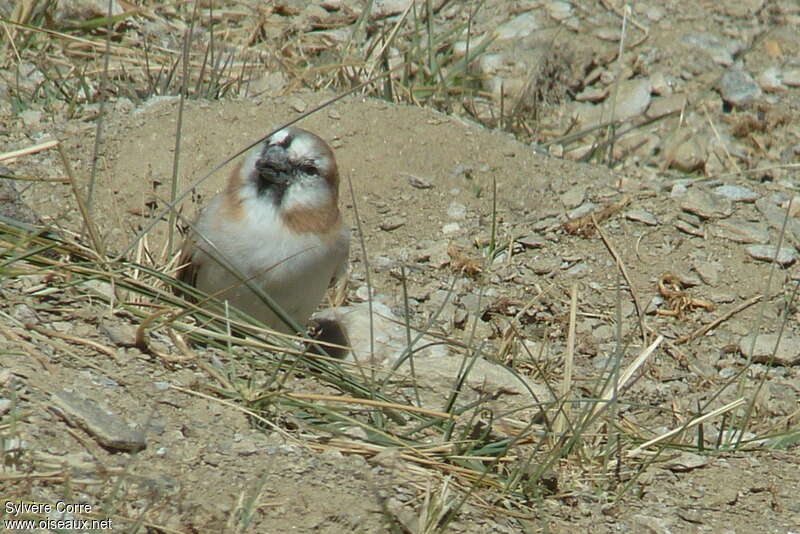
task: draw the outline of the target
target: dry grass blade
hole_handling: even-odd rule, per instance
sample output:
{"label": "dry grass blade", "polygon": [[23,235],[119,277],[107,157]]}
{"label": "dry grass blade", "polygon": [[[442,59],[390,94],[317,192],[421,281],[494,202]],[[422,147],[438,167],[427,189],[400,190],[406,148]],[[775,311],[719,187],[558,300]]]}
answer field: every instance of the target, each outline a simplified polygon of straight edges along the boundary
{"label": "dry grass blade", "polygon": [[643,350],[631,364],[624,371],[616,382],[608,385],[603,392],[599,401],[592,411],[589,419],[593,419],[598,414],[607,407],[609,402],[614,398],[615,392],[622,393],[632,385],[631,379],[639,369],[655,351],[664,339],[662,336],[658,336],[654,342]]}
{"label": "dry grass blade", "polygon": [[56,140],[51,140],[25,148],[0,154],[0,161],[12,160],[22,156],[31,155],[55,147],[60,143]]}
{"label": "dry grass blade", "polygon": [[577,307],[577,297],[578,289],[577,284],[573,284],[570,293],[571,297],[570,302],[569,329],[568,328],[566,355],[564,365],[564,375],[562,381],[560,390],[561,406],[558,415],[554,424],[554,434],[561,435],[570,417],[570,404],[566,402],[572,388],[572,379],[575,349],[575,338]]}
{"label": "dry grass blade", "polygon": [[69,178],[75,200],[83,219],[83,223],[89,234],[90,240],[98,256],[102,256],[104,248],[101,239],[94,221],[91,217],[88,207],[84,198],[78,186],[76,177],[73,172],[68,159],[61,145],[57,146],[62,163]]}
{"label": "dry grass blade", "polygon": [[627,457],[635,457],[641,454],[647,449],[657,444],[667,440],[687,430],[703,423],[720,415],[724,414],[741,406],[747,403],[742,397],[704,415],[691,420],[680,427],[676,428],[646,442],[635,448],[627,452]]}

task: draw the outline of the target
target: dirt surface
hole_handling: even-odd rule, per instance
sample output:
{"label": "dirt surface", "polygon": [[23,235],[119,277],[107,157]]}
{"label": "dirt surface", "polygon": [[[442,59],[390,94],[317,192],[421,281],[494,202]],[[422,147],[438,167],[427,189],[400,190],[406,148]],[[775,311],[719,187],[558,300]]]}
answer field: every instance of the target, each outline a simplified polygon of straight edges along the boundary
{"label": "dirt surface", "polygon": [[[629,439],[624,451],[743,397],[745,404],[680,436],[650,464],[646,453],[603,468],[602,435],[587,436],[583,449],[554,465],[551,495],[497,501],[476,490],[445,532],[800,532],[800,458],[797,453],[800,346],[795,300],[800,224],[795,206],[782,232],[784,208],[797,193],[796,152],[800,136],[796,121],[800,90],[795,84],[762,93],[752,105],[731,108],[713,87],[731,65],[721,65],[697,47],[687,54],[685,35],[715,31],[751,47],[732,54],[755,79],[771,62],[788,74],[800,64],[796,35],[800,14],[787,3],[741,2],[741,7],[644,2],[633,13],[651,32],[629,79],[647,78],[653,88],[655,72],[673,81],[668,92],[711,103],[708,108],[634,131],[652,141],[646,151],[620,155],[613,167],[570,160],[569,151],[587,152],[562,142],[541,149],[547,133],[587,114],[571,89],[547,103],[546,117],[521,141],[460,116],[352,95],[299,123],[331,143],[342,174],[341,207],[354,232],[365,240],[352,247],[347,301],[357,304],[367,296],[366,267],[377,299],[422,326],[433,317],[434,330],[454,341],[446,357],[459,361],[470,338],[486,341],[486,358],[516,370],[534,384],[561,384],[567,350],[571,290],[578,291],[572,397],[590,400],[621,339],[623,368],[659,335],[665,338],[631,387],[622,390],[617,422]],[[233,401],[220,402],[200,364],[168,362],[129,345],[141,321],[106,304],[92,292],[107,291],[104,285],[2,272],[0,376],[6,473],[0,480],[5,494],[41,502],[88,503],[92,513],[81,517],[113,518],[118,532],[132,531],[138,519],[153,532],[423,532],[426,495],[460,496],[466,487],[393,451],[370,449],[361,435],[349,435],[351,451],[285,413],[268,413],[260,424]],[[109,250],[122,251],[167,203],[179,100],[170,96],[135,106],[122,98],[111,103],[105,127],[92,215]],[[229,156],[336,93],[276,90],[248,98],[186,102],[181,143],[181,191]],[[501,3],[482,13],[476,28],[497,27],[527,12],[552,25],[489,50],[504,55],[508,79],[530,78],[542,44],[569,34],[567,86],[582,62],[610,65],[619,43],[601,38],[621,22],[612,9],[572,6],[580,32],[552,18],[566,2]],[[7,112],[3,152],[26,147],[47,134],[60,140],[77,177],[88,178],[96,125],[57,114],[33,118]],[[80,232],[82,219],[68,184],[36,182],[21,195],[45,223],[65,233]],[[104,444],[52,399],[61,390],[95,402],[124,425],[125,443]],[[16,175],[58,179],[66,174],[56,151],[51,150],[5,162]],[[167,225],[163,220],[131,254],[141,263],[164,267]],[[225,184],[225,168],[209,177],[182,203],[181,214],[189,218]],[[740,438],[727,432],[728,416],[742,417],[748,405],[754,411],[740,450],[721,452],[712,449]],[[283,384],[288,391],[334,395],[340,392],[300,373]],[[785,336],[773,360],[771,345],[747,359],[754,324],[764,333]],[[531,402],[507,391],[495,397],[497,410]],[[444,399],[453,382],[444,380],[424,387]],[[229,358],[222,351],[194,347],[204,361]],[[783,264],[770,262],[778,242],[786,249]],[[494,220],[497,248],[486,261]],[[757,121],[742,136],[733,131],[751,118]],[[688,141],[699,143],[696,155],[678,149]],[[688,131],[672,151],[671,134]],[[406,277],[407,300],[399,276],[402,266]],[[156,340],[177,353],[165,335]],[[671,95],[652,92],[652,102]],[[49,330],[73,337],[58,340]]]}

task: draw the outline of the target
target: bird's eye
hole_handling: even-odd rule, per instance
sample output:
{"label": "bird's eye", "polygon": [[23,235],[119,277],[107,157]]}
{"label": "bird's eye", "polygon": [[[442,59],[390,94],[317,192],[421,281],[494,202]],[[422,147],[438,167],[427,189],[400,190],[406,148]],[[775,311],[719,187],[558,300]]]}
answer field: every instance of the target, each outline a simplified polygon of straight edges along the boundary
{"label": "bird's eye", "polygon": [[299,165],[299,170],[306,174],[315,175],[313,174],[318,174],[318,168],[314,165],[310,163],[303,163]]}

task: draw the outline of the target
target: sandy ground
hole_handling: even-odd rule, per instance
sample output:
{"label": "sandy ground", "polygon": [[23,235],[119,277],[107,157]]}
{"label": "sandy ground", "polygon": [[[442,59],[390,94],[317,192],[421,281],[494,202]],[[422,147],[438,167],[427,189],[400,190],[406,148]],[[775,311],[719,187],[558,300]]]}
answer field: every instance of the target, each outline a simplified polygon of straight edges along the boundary
{"label": "sandy ground", "polygon": [[[364,247],[353,246],[348,299],[356,303],[366,294],[365,250],[375,293],[399,314],[405,305],[398,270],[405,267],[411,322],[425,324],[454,280],[454,295],[434,327],[454,340],[467,342],[473,320],[477,335],[497,355],[510,323],[519,331],[513,348],[501,361],[540,385],[562,379],[571,290],[578,288],[574,396],[586,399],[615,349],[618,312],[626,365],[658,334],[666,338],[632,387],[624,392],[619,424],[642,442],[740,397],[756,399],[751,438],[797,429],[797,311],[791,295],[799,277],[794,262],[774,266],[747,251],[752,244],[777,245],[781,226],[767,216],[793,196],[797,178],[788,172],[766,180],[764,173],[682,175],[644,164],[612,169],[550,157],[505,133],[427,109],[352,95],[299,123],[330,142],[342,173],[341,207],[354,233],[363,231]],[[96,518],[114,518],[119,532],[130,531],[137,517],[154,532],[423,532],[418,519],[426,490],[441,494],[442,476],[394,453],[349,453],[297,425],[290,413],[269,413],[270,426],[256,424],[233,405],[187,393],[210,393],[205,373],[194,363],[169,363],[114,340],[109,329],[131,336],[139,321],[104,304],[83,285],[71,289],[66,279],[50,297],[36,291],[43,278],[5,276],[1,281],[4,338],[0,358],[4,405],[3,418],[7,473],[0,486],[16,498],[89,503]],[[556,491],[549,498],[490,502],[478,491],[448,528],[447,532],[754,532],[785,533],[798,531],[800,475],[796,445],[780,449],[688,455],[670,448],[651,464],[631,459],[599,481],[600,459],[563,461],[554,466]],[[105,126],[93,215],[109,250],[124,249],[168,199],[178,101],[161,97],[136,108],[122,101],[113,108]],[[230,155],[335,93],[297,92],[211,102],[188,102],[184,114],[180,184],[181,191]],[[64,389],[92,400],[141,432],[147,448],[134,454],[103,446],[53,408],[53,393]],[[68,185],[36,182],[22,196],[47,225],[78,231],[81,219]],[[777,333],[785,316],[789,342],[778,365],[752,364],[739,382],[730,378],[746,365],[741,339],[758,323],[766,333]],[[87,177],[95,125],[61,118],[41,128],[59,137],[78,176]],[[447,247],[456,246],[468,258],[480,259],[491,232],[495,183],[497,240],[508,248],[472,278]],[[16,174],[52,178],[65,175],[56,153],[50,150],[8,164]],[[189,219],[225,182],[225,168],[209,177],[180,206]],[[44,339],[25,325],[35,324],[110,347],[114,359],[85,344]],[[156,266],[165,264],[166,222],[161,221],[146,238]],[[607,206],[616,206],[609,217],[570,233],[563,223],[584,213],[599,214]],[[285,385],[294,392],[337,394],[306,376],[297,376]],[[667,272],[683,283],[677,302],[658,289]],[[711,448],[723,430],[721,416],[705,423],[705,447]],[[722,186],[744,186],[753,196],[734,202],[715,190]],[[800,90],[792,88],[775,106],[793,114]],[[639,469],[644,470],[620,500],[613,495]],[[794,135],[780,129],[771,141],[786,148]],[[451,382],[428,382],[427,389],[445,396]],[[669,51],[671,25],[653,39]],[[792,216],[784,244],[798,245]],[[255,499],[254,516],[241,517],[247,499]],[[507,393],[496,405],[512,406],[521,399]],[[687,447],[697,446],[696,432],[683,438]],[[22,120],[9,119],[10,127],[23,132]],[[706,333],[697,330],[719,318],[723,319]],[[619,264],[623,264],[631,286],[623,283]],[[674,305],[681,313],[654,314]],[[542,349],[534,358],[520,346]],[[201,359],[220,356],[198,348]],[[638,319],[636,305],[649,312]]]}

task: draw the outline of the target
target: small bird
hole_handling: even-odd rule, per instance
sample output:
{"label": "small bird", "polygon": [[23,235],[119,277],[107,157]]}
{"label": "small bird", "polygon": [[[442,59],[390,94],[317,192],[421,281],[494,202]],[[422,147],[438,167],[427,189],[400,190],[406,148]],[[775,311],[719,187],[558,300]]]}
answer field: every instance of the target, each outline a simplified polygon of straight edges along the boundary
{"label": "small bird", "polygon": [[212,295],[259,320],[272,329],[286,333],[297,334],[277,316],[262,299],[224,264],[229,265],[266,293],[302,328],[321,301],[327,288],[346,272],[350,235],[338,208],[339,173],[332,150],[320,137],[297,127],[288,127],[275,133],[249,151],[246,156],[232,171],[226,189],[211,200],[201,213],[183,246],[177,276],[180,281]]}

